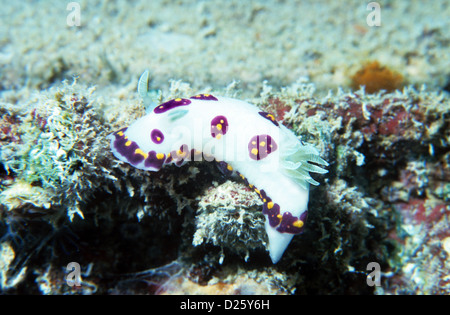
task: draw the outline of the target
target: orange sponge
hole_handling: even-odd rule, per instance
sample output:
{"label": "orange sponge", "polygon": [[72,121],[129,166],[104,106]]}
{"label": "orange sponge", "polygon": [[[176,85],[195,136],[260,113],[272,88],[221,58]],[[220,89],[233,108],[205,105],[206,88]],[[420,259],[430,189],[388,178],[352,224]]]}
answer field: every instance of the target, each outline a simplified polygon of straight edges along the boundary
{"label": "orange sponge", "polygon": [[377,92],[381,90],[386,90],[387,92],[391,92],[402,87],[404,79],[402,75],[396,72],[392,71],[388,68],[384,66],[380,65],[378,61],[373,61],[366,64],[351,77],[352,81],[351,85],[353,89],[357,89],[361,86],[365,86],[365,91],[368,93],[373,93]]}

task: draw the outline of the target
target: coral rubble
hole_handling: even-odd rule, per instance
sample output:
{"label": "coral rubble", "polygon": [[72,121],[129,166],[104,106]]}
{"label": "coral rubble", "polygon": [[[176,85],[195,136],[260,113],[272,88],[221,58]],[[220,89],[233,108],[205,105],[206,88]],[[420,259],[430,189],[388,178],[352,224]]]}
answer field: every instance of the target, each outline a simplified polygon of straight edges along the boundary
{"label": "coral rubble", "polygon": [[[268,257],[260,199],[237,179],[227,178],[213,163],[193,162],[180,168],[171,166],[154,173],[139,170],[114,160],[105,139],[108,132],[144,113],[141,103],[102,95],[75,82],[14,100],[6,93],[0,103],[3,116],[1,121],[0,224],[2,251],[0,270],[2,290],[9,293],[80,294],[131,293],[153,294],[190,293],[208,294],[311,293],[448,293],[448,273],[449,161],[450,121],[448,96],[411,87],[390,93],[367,94],[363,89],[353,92],[338,91],[323,97],[315,95],[315,86],[303,79],[278,91],[265,83],[260,96],[252,101],[266,111],[271,112],[303,140],[313,144],[330,163],[330,174],[314,176],[321,184],[311,191],[308,220],[303,234],[292,241],[279,265],[273,266]],[[62,271],[73,260],[82,266],[82,287],[68,287]],[[376,261],[382,269],[381,288],[367,285],[367,265]],[[167,95],[190,89],[189,85],[173,81]],[[234,87],[229,87],[224,93],[234,93]],[[105,103],[116,104],[105,111]]]}
{"label": "coral rubble", "polygon": [[236,253],[245,254],[246,259],[248,259],[249,251],[258,248],[265,248],[267,242],[264,230],[264,219],[260,210],[262,205],[262,201],[255,199],[254,192],[242,184],[238,184],[228,181],[220,186],[208,188],[206,195],[202,196],[198,207],[196,219],[196,231],[193,238],[193,244],[197,246],[203,243],[211,243],[217,246],[225,247]]}

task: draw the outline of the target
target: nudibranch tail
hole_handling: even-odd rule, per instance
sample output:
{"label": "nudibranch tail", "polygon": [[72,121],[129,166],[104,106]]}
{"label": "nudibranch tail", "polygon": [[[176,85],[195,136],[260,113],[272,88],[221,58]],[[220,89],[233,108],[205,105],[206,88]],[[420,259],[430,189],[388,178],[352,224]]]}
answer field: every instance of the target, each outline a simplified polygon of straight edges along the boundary
{"label": "nudibranch tail", "polygon": [[[224,174],[238,174],[263,201],[262,212],[266,218],[265,227],[269,239],[268,250],[273,263],[279,261],[294,235],[302,233],[306,222],[309,193],[309,184],[318,185],[319,183],[311,177],[310,173],[323,174],[327,172],[323,167],[329,164],[319,156],[319,152],[314,147],[300,142],[294,133],[276,121],[273,115],[262,111],[253,105],[242,101],[221,97],[216,97],[209,94],[201,94],[188,98],[177,98],[155,106],[148,115],[144,116],[128,127],[120,129],[109,136],[112,152],[119,159],[143,170],[157,171],[167,164],[182,165],[189,161],[212,160],[220,161],[219,165]],[[148,95],[148,74],[146,70],[139,80],[138,92],[145,99]]]}
{"label": "nudibranch tail", "polygon": [[294,236],[294,234],[284,233],[280,233],[269,228],[267,226],[268,223],[266,221],[266,230],[268,235],[269,243],[269,253],[272,263],[275,264],[280,260],[289,244]]}

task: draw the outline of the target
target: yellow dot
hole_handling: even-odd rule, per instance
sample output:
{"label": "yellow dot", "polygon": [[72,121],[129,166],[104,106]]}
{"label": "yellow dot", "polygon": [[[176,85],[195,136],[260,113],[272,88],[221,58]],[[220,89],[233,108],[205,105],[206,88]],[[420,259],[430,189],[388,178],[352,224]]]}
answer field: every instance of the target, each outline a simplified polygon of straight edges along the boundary
{"label": "yellow dot", "polygon": [[164,158],[164,154],[163,153],[160,153],[156,154],[157,159],[158,159],[160,160]]}
{"label": "yellow dot", "polygon": [[251,152],[253,155],[257,155],[258,153],[258,149],[254,148],[251,150]]}
{"label": "yellow dot", "polygon": [[133,141],[127,141],[125,144],[125,146],[130,146],[132,142]]}
{"label": "yellow dot", "polygon": [[158,107],[161,109],[164,107],[162,105]]}
{"label": "yellow dot", "polygon": [[282,219],[282,215],[280,213],[279,215],[278,213],[277,218],[281,220]]}
{"label": "yellow dot", "polygon": [[234,170],[233,169],[231,165],[227,165],[227,169],[230,171]]}
{"label": "yellow dot", "polygon": [[264,197],[263,202],[265,203],[267,201]]}
{"label": "yellow dot", "polygon": [[243,179],[245,179],[245,176],[241,174],[240,173],[240,177]]}
{"label": "yellow dot", "polygon": [[217,124],[216,127],[218,130],[222,130],[222,125],[221,124]]}
{"label": "yellow dot", "polygon": [[124,139],[128,139],[127,135],[126,137],[125,135]]}
{"label": "yellow dot", "polygon": [[293,226],[299,228],[303,227],[304,223],[303,221],[299,220],[295,221],[295,223],[294,221]]}
{"label": "yellow dot", "polygon": [[181,102],[181,98],[176,98],[175,101],[179,102],[180,100]]}
{"label": "yellow dot", "polygon": [[270,114],[268,116],[273,122],[275,120],[274,116]]}
{"label": "yellow dot", "polygon": [[161,139],[160,137],[156,137],[156,139],[158,142],[162,140]]}
{"label": "yellow dot", "polygon": [[218,134],[216,137],[216,139],[220,139],[222,136],[222,134]]}
{"label": "yellow dot", "polygon": [[264,141],[261,141],[260,144],[260,146],[264,147],[266,144]]}
{"label": "yellow dot", "polygon": [[167,158],[171,157],[171,153],[168,153]]}
{"label": "yellow dot", "polygon": [[256,145],[256,141],[252,141],[252,145]]}
{"label": "yellow dot", "polygon": [[119,136],[123,136],[125,134],[121,131],[120,131],[117,133]]}
{"label": "yellow dot", "polygon": [[274,204],[272,201],[270,202],[268,202],[267,206],[269,210],[273,208]]}
{"label": "yellow dot", "polygon": [[251,184],[248,185],[250,186],[248,187],[253,188],[253,185]]}
{"label": "yellow dot", "polygon": [[260,194],[260,192],[256,187],[254,191],[258,194]]}
{"label": "yellow dot", "polygon": [[223,124],[224,122],[224,120],[220,120],[220,123]]}
{"label": "yellow dot", "polygon": [[209,94],[204,94],[205,97],[209,97],[211,95]]}
{"label": "yellow dot", "polygon": [[139,148],[135,150],[135,154],[138,154],[144,156],[144,158],[147,158],[148,156],[149,155],[144,152]]}
{"label": "yellow dot", "polygon": [[178,156],[183,157],[186,155],[186,152],[182,152],[181,150],[178,150],[177,153]]}

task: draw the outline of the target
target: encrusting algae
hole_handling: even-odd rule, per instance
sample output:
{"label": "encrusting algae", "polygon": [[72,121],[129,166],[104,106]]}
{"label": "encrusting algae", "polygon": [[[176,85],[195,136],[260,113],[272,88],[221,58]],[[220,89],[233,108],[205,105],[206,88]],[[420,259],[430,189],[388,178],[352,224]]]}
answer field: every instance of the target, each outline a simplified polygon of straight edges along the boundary
{"label": "encrusting algae", "polygon": [[[38,187],[35,191],[44,190],[36,193],[42,198],[46,195],[50,197],[45,204],[59,205],[63,204],[70,218],[77,214],[83,216],[79,206],[83,193],[100,185],[101,181],[97,180],[108,176],[109,171],[101,166],[102,161],[106,158],[101,156],[104,146],[102,139],[106,134],[104,124],[92,105],[92,94],[94,89],[82,89],[75,81],[71,84],[66,83],[60,88],[54,88],[30,100],[20,111],[14,112],[14,123],[6,134],[12,140],[2,144],[0,160],[7,173],[14,178]],[[10,201],[13,197],[11,193],[12,186],[0,194],[0,198],[7,196]],[[4,103],[3,108],[7,106],[14,111],[10,105]]]}

